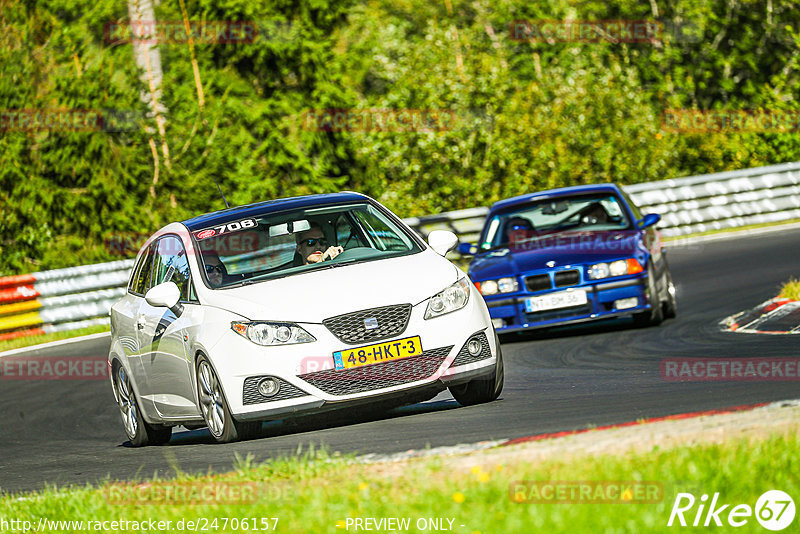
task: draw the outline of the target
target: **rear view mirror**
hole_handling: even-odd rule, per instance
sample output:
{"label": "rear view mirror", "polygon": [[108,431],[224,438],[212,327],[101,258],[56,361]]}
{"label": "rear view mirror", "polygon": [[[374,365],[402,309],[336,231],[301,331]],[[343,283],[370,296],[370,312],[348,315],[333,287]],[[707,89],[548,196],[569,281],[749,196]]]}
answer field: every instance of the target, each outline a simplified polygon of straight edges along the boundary
{"label": "rear view mirror", "polygon": [[562,201],[558,202],[554,201],[549,203],[542,208],[542,214],[547,215],[555,215],[563,212],[568,209],[568,203]]}
{"label": "rear view mirror", "polygon": [[304,219],[290,222],[269,226],[269,236],[274,237],[286,235],[305,231],[310,229],[310,223]]}

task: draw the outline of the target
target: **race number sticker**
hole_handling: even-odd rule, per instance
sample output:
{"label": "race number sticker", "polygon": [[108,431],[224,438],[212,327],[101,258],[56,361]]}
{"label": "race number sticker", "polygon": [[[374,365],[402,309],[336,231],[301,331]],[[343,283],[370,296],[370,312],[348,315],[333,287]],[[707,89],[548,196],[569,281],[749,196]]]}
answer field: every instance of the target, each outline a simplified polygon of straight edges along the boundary
{"label": "race number sticker", "polygon": [[203,240],[212,237],[221,235],[226,233],[230,233],[242,230],[256,227],[258,223],[255,219],[244,219],[244,220],[232,222],[211,228],[202,230],[195,233],[196,239]]}

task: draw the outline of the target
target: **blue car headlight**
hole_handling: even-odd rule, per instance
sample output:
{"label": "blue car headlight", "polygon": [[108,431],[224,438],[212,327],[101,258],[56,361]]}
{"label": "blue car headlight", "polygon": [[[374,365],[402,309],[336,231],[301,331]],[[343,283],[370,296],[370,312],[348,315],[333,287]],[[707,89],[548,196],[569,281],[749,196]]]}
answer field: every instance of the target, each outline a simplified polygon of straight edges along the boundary
{"label": "blue car headlight", "polygon": [[495,280],[488,280],[476,283],[476,286],[482,294],[486,296],[501,293],[509,293],[518,291],[519,287],[516,279],[511,277],[506,277]]}
{"label": "blue car headlight", "polygon": [[598,279],[641,273],[644,269],[641,264],[634,258],[626,258],[628,259],[618,260],[608,263],[604,262],[591,265],[587,270],[587,275],[589,279]]}

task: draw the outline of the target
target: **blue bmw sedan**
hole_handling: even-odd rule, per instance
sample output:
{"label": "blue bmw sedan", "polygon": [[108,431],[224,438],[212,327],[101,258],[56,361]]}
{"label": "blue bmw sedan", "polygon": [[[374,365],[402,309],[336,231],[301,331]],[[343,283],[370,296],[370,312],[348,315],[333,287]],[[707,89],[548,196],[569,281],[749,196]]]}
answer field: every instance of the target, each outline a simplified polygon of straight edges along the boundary
{"label": "blue bmw sedan", "polygon": [[626,316],[631,316],[638,325],[655,325],[676,315],[675,291],[659,232],[655,228],[661,217],[656,214],[643,215],[622,189],[613,183],[555,189],[498,201],[491,208],[477,244],[462,243],[459,248],[460,253],[475,255],[469,267],[469,275],[485,299],[497,332],[501,333]]}

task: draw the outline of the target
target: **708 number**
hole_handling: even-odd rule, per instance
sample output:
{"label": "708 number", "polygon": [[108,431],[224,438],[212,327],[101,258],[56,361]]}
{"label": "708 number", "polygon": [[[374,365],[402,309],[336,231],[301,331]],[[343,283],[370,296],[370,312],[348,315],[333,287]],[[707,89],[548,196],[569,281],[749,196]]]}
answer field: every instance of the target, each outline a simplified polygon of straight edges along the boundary
{"label": "708 number", "polygon": [[257,224],[254,219],[244,219],[246,220],[232,222],[227,224],[215,227],[214,228],[216,235],[218,235],[226,232],[232,232],[237,231],[243,229],[255,227]]}

